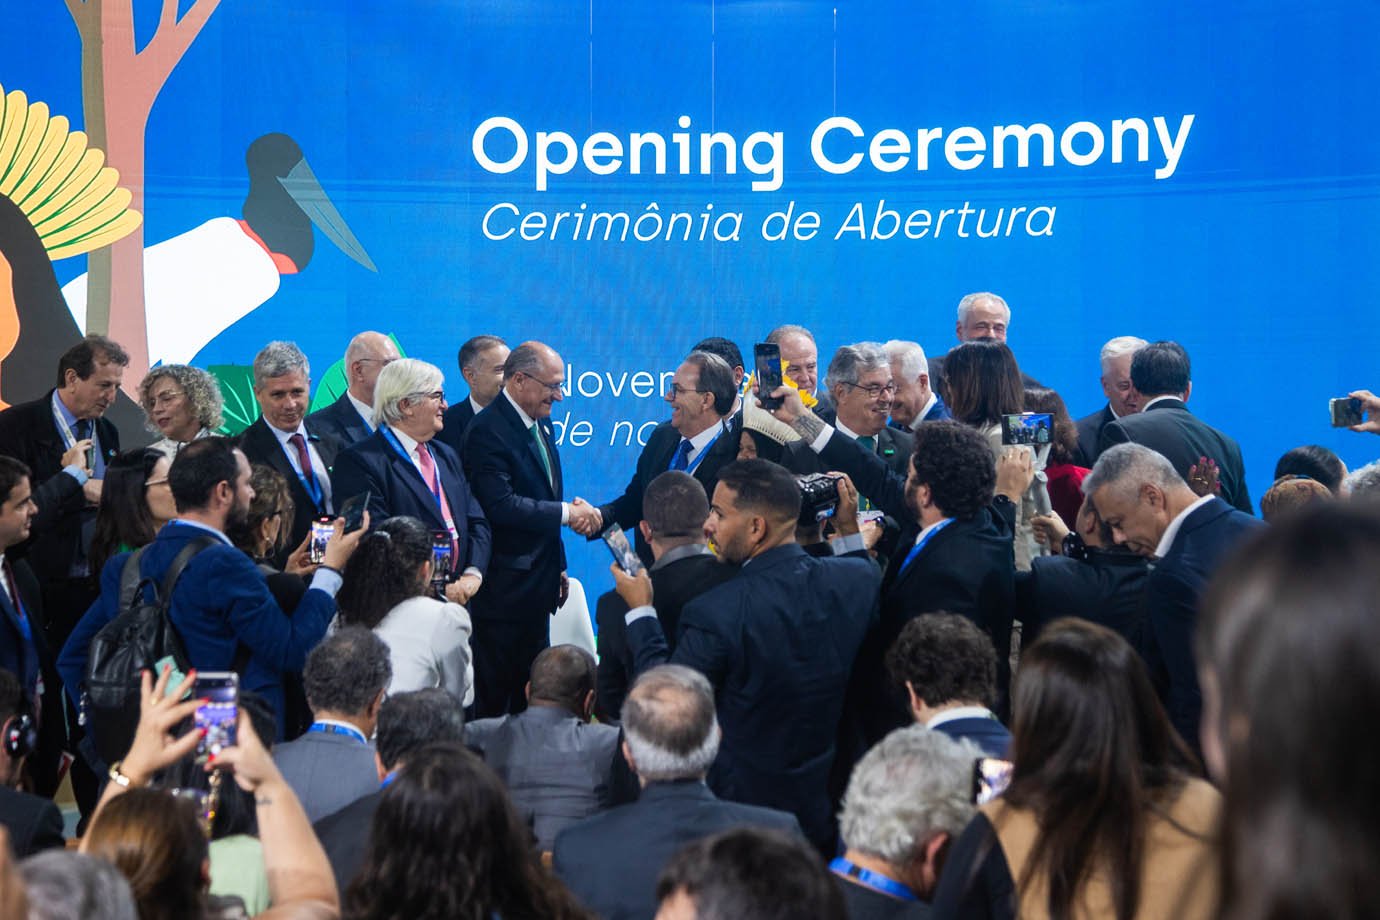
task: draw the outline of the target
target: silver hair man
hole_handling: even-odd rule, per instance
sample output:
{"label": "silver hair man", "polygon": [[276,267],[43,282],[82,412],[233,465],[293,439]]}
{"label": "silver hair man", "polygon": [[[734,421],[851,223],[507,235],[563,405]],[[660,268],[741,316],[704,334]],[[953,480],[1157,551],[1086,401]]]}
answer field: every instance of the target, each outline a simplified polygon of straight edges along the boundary
{"label": "silver hair man", "polygon": [[697,671],[680,665],[662,665],[644,672],[633,684],[622,711],[622,720],[625,736],[625,754],[643,783],[705,778],[717,755],[721,734],[716,717],[712,685]]}
{"label": "silver hair man", "polygon": [[310,369],[307,357],[295,343],[280,340],[268,343],[255,357],[252,368],[255,388],[259,388],[269,379],[280,377],[298,370],[306,377],[310,379]]}
{"label": "silver hair man", "polygon": [[418,359],[403,358],[392,362],[382,369],[374,386],[374,416],[373,421],[376,426],[384,424],[396,425],[402,420],[401,403],[440,390],[444,382],[444,376],[439,367]]}
{"label": "silver hair man", "polygon": [[862,342],[843,346],[837,349],[828,367],[825,380],[827,389],[832,389],[843,384],[856,384],[862,375],[873,370],[890,370],[890,361],[882,345],[875,342]]}

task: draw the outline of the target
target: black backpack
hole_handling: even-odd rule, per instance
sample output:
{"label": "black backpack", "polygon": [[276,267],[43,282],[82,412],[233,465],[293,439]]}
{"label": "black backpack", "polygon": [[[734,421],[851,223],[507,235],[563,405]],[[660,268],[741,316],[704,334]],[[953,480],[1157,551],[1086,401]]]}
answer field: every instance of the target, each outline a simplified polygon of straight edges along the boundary
{"label": "black backpack", "polygon": [[[121,574],[120,613],[97,633],[91,641],[85,677],[83,712],[88,732],[100,757],[109,764],[124,758],[133,740],[140,713],[141,670],[153,672],[158,661],[170,657],[178,670],[185,674],[191,665],[167,614],[174,586],[193,555],[220,542],[210,536],[193,538],[174,558],[160,584],[151,578],[140,578],[139,569],[143,548],[132,553]],[[154,588],[153,600],[146,600],[145,586]]]}

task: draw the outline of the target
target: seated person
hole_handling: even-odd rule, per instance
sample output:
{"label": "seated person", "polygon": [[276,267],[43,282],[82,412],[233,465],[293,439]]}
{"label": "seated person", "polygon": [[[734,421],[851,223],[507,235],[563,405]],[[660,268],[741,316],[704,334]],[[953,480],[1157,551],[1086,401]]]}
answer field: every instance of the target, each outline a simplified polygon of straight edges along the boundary
{"label": "seated person", "polygon": [[534,829],[539,849],[551,851],[557,834],[570,824],[610,805],[611,779],[620,734],[616,727],[589,722],[594,702],[595,664],[592,655],[571,644],[545,648],[533,662],[527,687],[528,708],[521,713],[476,721],[465,727],[465,744],[482,754],[487,764],[503,779],[519,813]]}
{"label": "seated person", "polygon": [[329,636],[309,654],[303,675],[308,702],[315,718],[304,736],[274,748],[274,760],[303,805],[311,822],[336,812],[364,795],[377,791],[378,785],[373,741],[379,710],[392,676],[388,646],[373,633],[358,627],[346,627]]}
{"label": "seated person", "polygon": [[887,654],[887,666],[894,682],[906,691],[915,722],[959,740],[969,740],[990,757],[1005,758],[1011,735],[990,709],[996,694],[996,653],[987,634],[965,617],[944,613],[922,615],[907,623]]}

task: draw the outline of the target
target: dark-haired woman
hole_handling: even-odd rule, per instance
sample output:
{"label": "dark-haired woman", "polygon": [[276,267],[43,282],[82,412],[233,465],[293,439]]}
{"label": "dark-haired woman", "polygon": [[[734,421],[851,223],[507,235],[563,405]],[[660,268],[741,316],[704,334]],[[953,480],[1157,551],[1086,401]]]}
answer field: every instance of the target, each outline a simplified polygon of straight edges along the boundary
{"label": "dark-haired woman", "polygon": [[1320,482],[1335,495],[1341,495],[1344,482],[1348,474],[1347,466],[1334,451],[1319,445],[1306,445],[1290,449],[1278,459],[1274,474],[1275,481],[1285,477],[1305,477]]}
{"label": "dark-haired woman", "polygon": [[1221,813],[1221,797],[1208,783],[1194,777],[1194,759],[1167,719],[1137,652],[1115,632],[1081,620],[1067,619],[1053,622],[1025,652],[1013,686],[1012,779],[1003,796],[983,806],[956,843],[942,875],[934,904],[935,918],[1088,918],[1092,920],[1207,920],[1217,915],[1216,831]]}
{"label": "dark-haired woman", "polygon": [[418,519],[399,515],[382,521],[363,541],[344,569],[342,586],[337,596],[340,623],[372,629],[389,647],[393,673],[390,694],[437,687],[448,690],[467,706],[473,701],[473,671],[469,640],[472,630],[471,618],[464,606],[435,598],[429,590],[432,576],[432,533]]}
{"label": "dark-haired woman", "polygon": [[144,448],[124,452],[111,460],[106,469],[89,554],[91,571],[98,575],[108,560],[117,554],[139,548],[151,542],[162,525],[176,516],[176,509],[168,479],[170,460],[160,451]]}
{"label": "dark-haired woman", "polygon": [[1209,770],[1225,789],[1221,917],[1227,920],[1272,920],[1277,917],[1343,920],[1375,916],[1380,902],[1380,797],[1374,780],[1380,771],[1380,742],[1372,728],[1380,722],[1380,649],[1375,640],[1380,618],[1380,521],[1373,509],[1330,503],[1310,508],[1270,528],[1217,572],[1203,602],[1196,645],[1204,700],[1201,738]]}
{"label": "dark-haired woman", "polygon": [[1083,502],[1081,483],[1090,470],[1077,464],[1074,459],[1078,453],[1078,429],[1071,417],[1061,396],[1053,389],[1035,387],[1024,390],[1025,411],[1051,415],[1052,435],[1049,455],[1044,469],[1051,506],[1069,530],[1076,530],[1078,514]]}
{"label": "dark-haired woman", "polygon": [[526,917],[547,920],[582,920],[587,916],[566,889],[540,865],[527,828],[519,818],[499,777],[472,752],[455,744],[434,744],[409,755],[394,780],[383,793],[374,817],[364,864],[345,894],[343,916],[349,920],[513,920]]}

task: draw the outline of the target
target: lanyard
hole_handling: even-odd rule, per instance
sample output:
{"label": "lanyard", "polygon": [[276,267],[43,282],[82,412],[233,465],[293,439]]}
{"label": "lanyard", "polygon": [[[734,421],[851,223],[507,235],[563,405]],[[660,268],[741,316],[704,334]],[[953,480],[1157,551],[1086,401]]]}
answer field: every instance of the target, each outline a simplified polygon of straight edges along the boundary
{"label": "lanyard", "polygon": [[906,901],[919,901],[918,897],[908,886],[880,874],[859,866],[839,856],[830,862],[830,869],[838,875],[850,877],[872,890]]}
{"label": "lanyard", "polygon": [[725,425],[721,422],[720,430],[714,436],[697,454],[693,462],[688,462],[684,472],[691,475],[705,458],[714,444],[725,431]]}
{"label": "lanyard", "polygon": [[[314,504],[315,508],[321,511],[327,510],[323,504],[324,496],[320,482],[317,480],[313,463],[313,476],[307,476],[304,469],[296,470],[297,477]],[[303,435],[303,452],[310,461],[310,435]],[[291,445],[292,451],[290,457],[296,454],[296,449],[290,439],[286,442],[280,442],[286,455]],[[299,466],[302,462],[299,456],[298,460]]]}
{"label": "lanyard", "polygon": [[[416,470],[417,465],[390,428],[385,424],[379,429],[392,448]],[[439,480],[439,470],[435,464],[435,459],[433,455],[433,473],[432,482],[427,483],[423,476],[423,480],[431,493],[438,510],[444,520],[444,510],[442,506],[441,491]]]}
{"label": "lanyard", "polygon": [[[58,397],[54,393],[52,409],[52,414],[66,449],[70,449],[78,440],[63,414],[56,404]],[[100,450],[96,427],[94,420],[91,424],[91,433],[93,464],[92,475],[96,472],[94,467],[96,459],[100,457]]]}
{"label": "lanyard", "polygon": [[903,573],[933,537],[952,522],[953,518],[946,518],[935,525],[908,553],[899,571]]}
{"label": "lanyard", "polygon": [[355,739],[360,743],[367,745],[369,741],[360,730],[348,726],[329,723],[315,722],[309,728],[307,733],[323,733],[337,735],[341,735]]}

